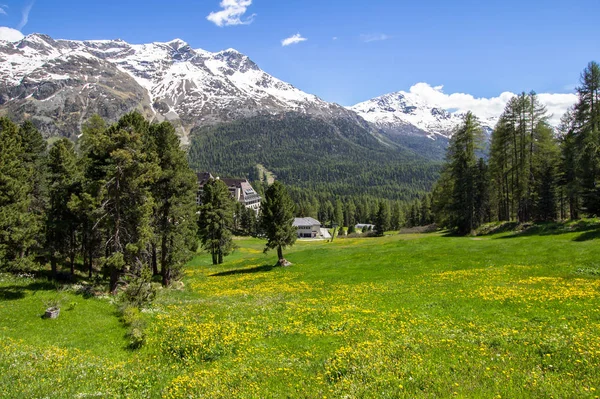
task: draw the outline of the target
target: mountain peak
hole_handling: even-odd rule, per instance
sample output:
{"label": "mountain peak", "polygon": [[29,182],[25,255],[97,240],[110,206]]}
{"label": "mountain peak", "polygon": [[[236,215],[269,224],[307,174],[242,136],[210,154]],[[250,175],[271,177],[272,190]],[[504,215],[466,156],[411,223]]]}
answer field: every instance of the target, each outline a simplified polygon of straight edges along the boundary
{"label": "mountain peak", "polygon": [[114,122],[124,113],[137,109],[158,120],[170,120],[177,126],[184,141],[195,126],[228,121],[266,113],[270,115],[297,112],[323,117],[355,115],[340,106],[329,104],[264,72],[247,56],[232,48],[214,53],[199,49],[193,49],[182,39],[144,44],[131,44],[118,40],[91,40],[85,41],[55,40],[45,35],[31,35],[17,43],[0,46],[0,59],[10,60],[0,64],[0,111],[5,110],[15,115],[32,114],[45,135],[72,135],[80,129],[80,124],[96,112]]}

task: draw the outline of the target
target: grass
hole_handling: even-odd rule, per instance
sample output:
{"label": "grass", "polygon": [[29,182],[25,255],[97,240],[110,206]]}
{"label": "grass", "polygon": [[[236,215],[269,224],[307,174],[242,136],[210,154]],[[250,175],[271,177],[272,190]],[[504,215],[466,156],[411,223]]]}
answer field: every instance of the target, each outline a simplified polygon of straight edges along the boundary
{"label": "grass", "polygon": [[211,266],[209,256],[200,253],[187,267],[184,290],[162,290],[153,308],[143,314],[149,322],[146,345],[138,351],[128,350],[125,334],[109,298],[85,298],[69,291],[65,302],[77,304],[70,310],[63,309],[58,320],[42,320],[43,301],[57,294],[52,286],[37,279],[3,276],[0,282],[0,397],[17,398],[44,397],[205,397],[210,398],[321,397],[465,397],[530,397],[597,397],[600,384],[600,253],[597,224],[561,229],[537,226],[537,231],[502,232],[478,237],[446,237],[439,233],[392,235],[381,238],[348,238],[327,242],[299,242],[284,254],[294,265],[286,268],[274,267],[275,254],[264,255],[262,240],[246,238],[236,240],[239,249],[220,266]]}

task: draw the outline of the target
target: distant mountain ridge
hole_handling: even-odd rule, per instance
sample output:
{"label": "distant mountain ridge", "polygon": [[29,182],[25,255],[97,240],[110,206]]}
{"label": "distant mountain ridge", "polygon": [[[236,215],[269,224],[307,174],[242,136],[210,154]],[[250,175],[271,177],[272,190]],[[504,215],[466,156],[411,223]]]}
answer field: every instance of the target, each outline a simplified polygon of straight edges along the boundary
{"label": "distant mountain ridge", "polygon": [[[430,103],[424,98],[415,93],[408,93],[402,91],[388,94],[365,101],[348,108],[354,111],[363,118],[392,137],[406,135],[422,136],[434,139],[438,138],[449,139],[453,131],[461,122],[464,114],[459,112],[452,112]],[[487,133],[491,133],[498,119],[497,117],[480,119],[481,126]]]}
{"label": "distant mountain ridge", "polygon": [[[0,41],[0,115],[7,115],[18,121],[30,118],[46,137],[53,136],[73,137],[80,132],[82,124],[92,115],[96,113],[112,123],[125,113],[138,110],[150,119],[158,121],[169,120],[176,126],[183,142],[189,144],[189,135],[195,128],[257,116],[277,116],[292,112],[320,119],[327,123],[339,119],[349,121],[368,131],[385,145],[408,147],[439,159],[451,134],[462,118],[462,112],[441,107],[415,92],[397,92],[388,94],[348,107],[324,101],[266,73],[247,56],[233,49],[216,52],[194,49],[181,39],[145,44],[132,44],[119,40],[56,40],[43,34],[31,34],[16,42]],[[480,119],[485,130],[490,133],[498,119],[494,116]]]}
{"label": "distant mountain ridge", "polygon": [[264,72],[249,58],[233,49],[213,53],[199,49],[193,49],[185,42],[179,39],[164,43],[154,43],[137,45],[118,40],[75,41],[71,40],[55,40],[46,35],[32,34],[17,42],[0,41],[0,111],[20,119],[31,117],[46,135],[59,135],[72,136],[78,132],[83,121],[96,113],[111,121],[118,119],[122,114],[136,109],[157,120],[170,120],[178,126],[184,141],[195,126],[240,119],[260,114],[276,114],[284,112],[297,112],[324,118],[347,118],[366,126],[365,122],[354,113],[336,104],[326,102]]}

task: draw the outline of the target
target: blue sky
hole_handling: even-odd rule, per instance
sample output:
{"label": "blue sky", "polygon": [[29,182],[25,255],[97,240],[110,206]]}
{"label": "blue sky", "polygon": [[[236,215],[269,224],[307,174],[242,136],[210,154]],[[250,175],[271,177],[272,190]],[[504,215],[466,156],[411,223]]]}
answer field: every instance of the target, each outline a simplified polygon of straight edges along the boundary
{"label": "blue sky", "polygon": [[[165,41],[178,37],[188,42],[192,47],[215,51],[231,47],[243,52],[269,73],[323,99],[349,105],[390,92],[409,89],[419,81],[442,87],[445,93],[469,93],[477,97],[494,97],[505,91],[516,92],[534,90],[541,93],[568,93],[578,82],[579,74],[590,60],[600,60],[600,29],[597,23],[600,7],[599,0],[554,1],[522,0],[487,1],[389,0],[204,0],[197,1],[79,0],[0,0],[0,25],[19,29],[25,34],[37,32],[64,39],[121,39],[133,43]],[[308,40],[284,46],[281,41],[297,34]],[[23,12],[29,5],[30,11],[25,19]]]}

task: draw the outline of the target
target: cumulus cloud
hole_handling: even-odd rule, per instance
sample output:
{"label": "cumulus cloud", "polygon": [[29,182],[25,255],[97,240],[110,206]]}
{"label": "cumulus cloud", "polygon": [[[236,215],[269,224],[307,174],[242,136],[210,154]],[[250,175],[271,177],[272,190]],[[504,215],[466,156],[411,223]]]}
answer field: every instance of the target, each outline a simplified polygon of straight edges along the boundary
{"label": "cumulus cloud", "polygon": [[24,36],[20,31],[12,28],[6,27],[0,27],[0,40],[3,41],[14,42],[22,40]]}
{"label": "cumulus cloud", "polygon": [[[416,84],[411,87],[408,93],[400,92],[408,97],[423,104],[448,110],[452,112],[464,113],[470,110],[476,115],[483,119],[492,119],[500,116],[509,100],[517,94],[509,92],[503,92],[499,96],[490,98],[478,98],[466,93],[455,93],[447,94],[443,92],[443,86],[432,86],[427,83],[422,82]],[[545,93],[538,93],[538,97],[541,103],[545,105],[547,109],[550,123],[555,126],[559,124],[560,118],[568,108],[572,106],[577,100],[577,96],[573,94]]]}
{"label": "cumulus cloud", "polygon": [[33,6],[35,2],[33,0],[29,3],[23,8],[22,13],[22,18],[18,26],[17,25],[17,30],[21,31],[23,27],[28,23],[29,15]]}
{"label": "cumulus cloud", "polygon": [[379,34],[364,34],[360,35],[360,40],[365,43],[368,43],[378,41],[382,41],[390,39],[390,36],[382,33],[377,33]]}
{"label": "cumulus cloud", "polygon": [[220,27],[238,25],[246,25],[252,23],[255,16],[255,13],[243,19],[242,18],[246,12],[248,7],[252,4],[252,0],[223,0],[219,3],[222,10],[210,13],[206,18]]}
{"label": "cumulus cloud", "polygon": [[282,46],[288,46],[294,44],[295,44],[308,40],[307,38],[302,37],[300,33],[296,34],[281,41]]}

